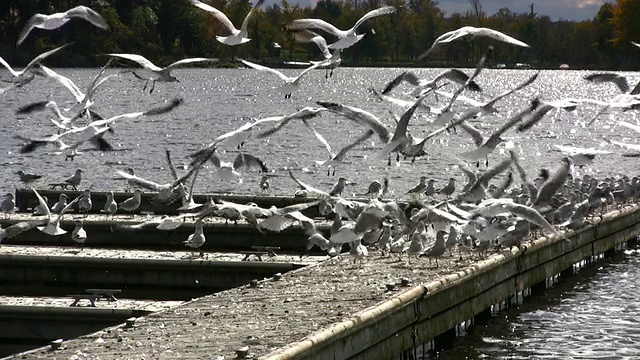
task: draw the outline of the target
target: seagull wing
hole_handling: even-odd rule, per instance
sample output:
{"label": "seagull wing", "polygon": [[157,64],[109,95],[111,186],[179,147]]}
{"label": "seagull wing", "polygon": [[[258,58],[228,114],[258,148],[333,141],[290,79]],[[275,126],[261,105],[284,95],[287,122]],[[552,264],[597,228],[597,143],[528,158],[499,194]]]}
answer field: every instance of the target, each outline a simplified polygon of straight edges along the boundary
{"label": "seagull wing", "polygon": [[630,123],[623,121],[618,121],[619,124],[630,129],[635,131],[636,132],[640,133],[640,126]]}
{"label": "seagull wing", "polygon": [[164,71],[169,71],[174,68],[185,65],[189,64],[198,63],[204,63],[213,61],[216,59],[208,58],[186,58],[177,61],[165,67]]}
{"label": "seagull wing", "polygon": [[404,81],[405,81],[415,86],[420,86],[420,80],[412,70],[408,70],[403,72],[395,78],[388,83],[383,90],[381,94],[386,94],[390,93],[393,89],[399,85]]}
{"label": "seagull wing", "polygon": [[233,33],[238,33],[239,31],[233,24],[229,18],[221,11],[209,5],[197,0],[191,0],[191,3],[195,6],[201,9],[210,13],[211,14]]}
{"label": "seagull wing", "polygon": [[309,28],[322,30],[337,37],[341,38],[345,36],[346,32],[337,28],[333,25],[323,20],[319,19],[313,19],[310,18],[306,19],[298,19],[293,21],[286,29],[292,30],[309,29]]}
{"label": "seagull wing", "polygon": [[538,77],[540,73],[541,72],[537,72],[525,81],[514,88],[510,90],[504,92],[498,95],[482,106],[485,106],[483,107],[491,106],[501,99],[514,93],[515,92],[520,90],[528,86],[534,82]]}
{"label": "seagull wing", "polygon": [[351,29],[352,33],[353,32],[366,21],[372,18],[377,17],[383,15],[390,14],[394,13],[396,9],[395,8],[394,6],[386,6],[370,11],[360,18]]}
{"label": "seagull wing", "polygon": [[344,116],[353,121],[366,125],[376,132],[381,141],[385,144],[389,142],[391,137],[388,128],[374,115],[364,110],[357,108],[336,103],[318,101],[317,104],[326,108],[330,111]]}
{"label": "seagull wing", "polygon": [[372,129],[368,129],[364,134],[357,138],[351,143],[342,148],[331,160],[334,162],[341,162],[348,151],[349,151],[356,146],[363,142],[369,138],[375,133]]}
{"label": "seagull wing", "polygon": [[69,10],[65,12],[67,17],[78,17],[90,22],[94,25],[100,28],[106,30],[110,28],[107,23],[101,15],[95,11],[88,7],[80,5]]}
{"label": "seagull wing", "polygon": [[282,79],[284,81],[288,81],[291,79],[290,78],[279,71],[268,67],[257,64],[241,59],[239,60],[246,66],[256,69],[256,70],[269,72],[276,75]]}
{"label": "seagull wing", "polygon": [[43,53],[34,58],[22,71],[22,73],[26,72],[27,71],[37,64],[38,64],[45,59],[51,55],[63,49],[69,45],[70,44],[65,44],[61,46]]}
{"label": "seagull wing", "polygon": [[293,36],[296,41],[303,43],[307,43],[311,42],[315,43],[323,54],[324,58],[328,60],[332,56],[325,38],[322,36],[310,30],[306,29],[302,29],[301,31],[294,31]]}
{"label": "seagull wing", "polygon": [[466,121],[463,121],[458,125],[466,132],[472,137],[474,144],[478,147],[480,147],[484,142],[484,137],[478,129],[474,127]]}
{"label": "seagull wing", "polygon": [[316,130],[314,126],[310,124],[307,120],[303,118],[302,121],[306,127],[310,129],[314,135],[324,146],[330,155],[331,156],[333,156],[332,151],[332,149],[330,145],[322,135]]}
{"label": "seagull wing", "polygon": [[41,207],[45,212],[45,215],[49,218],[51,217],[51,213],[49,207],[47,203],[38,192],[36,189],[32,189],[34,193],[38,199],[39,203]]}
{"label": "seagull wing", "polygon": [[167,185],[162,185],[152,181],[144,179],[135,175],[132,175],[126,172],[121,171],[116,169],[117,174],[122,177],[129,181],[141,187],[154,191],[158,191],[158,192],[167,188]]}
{"label": "seagull wing", "polygon": [[617,74],[611,73],[598,73],[585,76],[584,79],[591,82],[598,83],[611,82],[615,84],[619,88],[621,92],[626,93],[629,89],[629,87],[626,78]]}
{"label": "seagull wing", "polygon": [[258,1],[255,5],[249,12],[246,16],[241,26],[241,32],[247,34],[247,30],[249,21],[251,17],[257,8],[261,6],[264,2],[264,0],[258,0]]}
{"label": "seagull wing", "polygon": [[321,197],[325,197],[328,198],[332,196],[327,193],[327,192],[314,188],[307,184],[299,180],[295,177],[291,171],[289,171],[289,176],[301,187],[306,190],[310,193],[312,193]]}
{"label": "seagull wing", "polygon": [[38,13],[31,17],[27,23],[23,28],[20,33],[17,40],[16,45],[19,46],[26,38],[34,27],[41,24],[46,21],[50,16]]}
{"label": "seagull wing", "polygon": [[47,67],[41,64],[39,64],[40,69],[43,71],[46,76],[53,79],[68,89],[79,103],[86,96],[77,86],[74,82],[65,76],[61,75]]}
{"label": "seagull wing", "polygon": [[137,63],[143,67],[152,71],[162,71],[162,68],[160,68],[144,57],[140,55],[134,54],[114,53],[110,53],[112,54],[107,54],[108,56],[120,58],[132,61]]}

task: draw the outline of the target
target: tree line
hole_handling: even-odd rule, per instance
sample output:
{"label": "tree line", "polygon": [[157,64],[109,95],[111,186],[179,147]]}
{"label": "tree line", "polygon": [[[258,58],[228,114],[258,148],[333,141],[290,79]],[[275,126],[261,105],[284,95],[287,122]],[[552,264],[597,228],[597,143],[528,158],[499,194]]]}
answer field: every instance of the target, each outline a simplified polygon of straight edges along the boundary
{"label": "tree line", "polygon": [[[259,9],[254,15],[249,25],[250,43],[232,47],[217,43],[215,35],[228,35],[223,25],[209,14],[191,5],[189,0],[1,0],[0,5],[0,55],[12,64],[25,64],[38,54],[66,42],[74,42],[73,50],[46,60],[51,66],[95,66],[103,64],[105,59],[95,55],[110,53],[134,53],[142,55],[162,66],[177,59],[187,57],[212,57],[221,59],[220,64],[230,64],[237,57],[276,63],[285,60],[305,61],[318,59],[322,56],[314,44],[298,44],[283,27],[297,18],[321,18],[343,29],[349,28],[367,11],[386,5],[395,6],[398,10],[393,14],[372,19],[364,23],[360,31],[367,34],[362,41],[343,52],[343,64],[389,66],[414,64],[417,57],[428,48],[441,33],[467,25],[487,27],[501,31],[528,43],[532,48],[520,48],[479,39],[472,41],[457,41],[441,48],[420,66],[463,66],[475,63],[490,44],[495,46],[489,61],[494,64],[528,63],[536,67],[556,68],[564,63],[576,68],[636,69],[640,56],[640,48],[632,46],[631,41],[640,42],[640,22],[634,17],[640,15],[640,0],[620,0],[603,4],[593,19],[582,21],[552,20],[547,16],[539,16],[532,5],[527,13],[516,13],[505,7],[493,14],[486,14],[480,0],[470,0],[468,11],[446,15],[434,0],[320,0],[314,8],[291,4],[287,0]],[[100,30],[81,20],[72,20],[59,30],[47,31],[36,29],[18,49],[14,46],[19,32],[33,14],[64,11],[78,5],[86,5],[101,13],[111,28],[107,31]],[[238,28],[253,5],[247,0],[207,0],[209,4],[223,11]],[[336,39],[324,33],[329,43]]]}

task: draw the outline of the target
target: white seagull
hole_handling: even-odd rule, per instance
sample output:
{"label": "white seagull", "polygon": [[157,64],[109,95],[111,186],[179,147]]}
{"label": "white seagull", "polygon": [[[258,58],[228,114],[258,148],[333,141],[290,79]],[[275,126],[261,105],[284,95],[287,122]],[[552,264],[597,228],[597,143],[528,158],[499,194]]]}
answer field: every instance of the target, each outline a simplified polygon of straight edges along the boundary
{"label": "white seagull", "polygon": [[230,19],[221,11],[213,7],[198,0],[191,0],[191,3],[195,6],[210,13],[224,25],[231,33],[231,35],[225,37],[221,36],[216,36],[216,40],[226,45],[233,46],[246,43],[251,40],[248,36],[247,27],[250,19],[256,8],[260,7],[265,0],[259,0],[253,8],[249,11],[242,24],[240,30],[236,29]]}
{"label": "white seagull", "polygon": [[217,60],[210,58],[186,58],[175,62],[163,68],[157,66],[143,56],[135,54],[115,53],[107,54],[107,55],[113,57],[129,60],[137,63],[143,67],[142,69],[133,69],[131,70],[136,77],[147,81],[142,91],[146,90],[147,86],[151,81],[151,88],[150,93],[153,91],[156,81],[165,82],[180,82],[175,76],[171,75],[171,71],[176,67],[190,64],[210,62]]}
{"label": "white seagull", "polygon": [[27,37],[33,28],[38,28],[46,30],[53,30],[62,26],[74,17],[83,19],[102,29],[106,30],[110,29],[107,23],[101,15],[95,11],[85,6],[77,6],[63,13],[55,13],[50,15],[46,15],[38,13],[32,16],[19,35],[17,41],[17,45],[20,45]]}
{"label": "white seagull", "polygon": [[261,71],[266,71],[276,75],[284,81],[284,85],[278,88],[280,92],[285,94],[285,100],[291,97],[292,92],[298,89],[300,80],[302,77],[310,71],[320,66],[325,64],[325,62],[320,62],[313,65],[309,67],[303,71],[298,75],[294,77],[288,76],[277,70],[241,59],[239,61],[243,63],[244,65],[255,69]]}
{"label": "white seagull", "polygon": [[418,61],[419,61],[425,58],[441,44],[445,44],[463,37],[469,37],[473,38],[477,36],[487,37],[499,41],[522,47],[530,47],[529,45],[521,41],[503,33],[493,29],[481,27],[477,28],[472,26],[465,26],[455,30],[447,32],[438,37],[427,51],[418,57]]}
{"label": "white seagull", "polygon": [[333,25],[321,19],[301,19],[295,20],[288,27],[289,30],[296,30],[313,28],[322,30],[339,38],[338,41],[329,45],[329,49],[344,49],[353,45],[362,39],[365,34],[357,34],[356,31],[364,22],[372,18],[380,16],[394,13],[396,9],[392,6],[385,6],[380,8],[370,11],[360,18],[353,27],[347,30],[340,30]]}

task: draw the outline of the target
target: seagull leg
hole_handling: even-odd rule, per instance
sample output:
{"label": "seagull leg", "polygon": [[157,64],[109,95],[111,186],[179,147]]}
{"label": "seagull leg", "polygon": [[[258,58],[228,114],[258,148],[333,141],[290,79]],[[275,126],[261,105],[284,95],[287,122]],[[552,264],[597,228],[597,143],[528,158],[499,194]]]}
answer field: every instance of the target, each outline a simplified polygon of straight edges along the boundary
{"label": "seagull leg", "polygon": [[151,91],[150,89],[149,94],[152,94],[153,90],[154,92],[155,84],[155,80],[151,80]]}
{"label": "seagull leg", "polygon": [[335,176],[336,168],[334,167],[333,169],[332,176]]}

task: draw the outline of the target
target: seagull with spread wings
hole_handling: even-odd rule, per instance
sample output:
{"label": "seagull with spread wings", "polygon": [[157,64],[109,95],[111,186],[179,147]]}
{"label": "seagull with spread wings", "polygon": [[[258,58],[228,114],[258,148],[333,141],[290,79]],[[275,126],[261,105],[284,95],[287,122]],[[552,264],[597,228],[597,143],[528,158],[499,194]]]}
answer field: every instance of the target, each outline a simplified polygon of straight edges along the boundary
{"label": "seagull with spread wings", "polygon": [[483,27],[464,26],[459,29],[447,32],[438,37],[427,51],[418,57],[418,61],[422,60],[428,56],[441,45],[448,43],[461,38],[474,38],[479,36],[493,39],[502,42],[526,48],[530,47],[529,45],[517,39],[496,30]]}
{"label": "seagull with spread wings", "polygon": [[20,45],[34,28],[38,28],[46,30],[53,30],[61,27],[73,18],[81,18],[104,30],[108,30],[109,28],[108,24],[100,14],[88,7],[80,5],[64,12],[47,15],[38,13],[32,16],[20,33],[17,41],[17,45]]}
{"label": "seagull with spread wings", "polygon": [[216,36],[216,40],[226,45],[233,46],[246,43],[251,40],[248,36],[248,30],[247,32],[248,23],[255,10],[263,4],[264,0],[259,0],[246,16],[239,30],[235,27],[229,18],[221,11],[209,5],[198,0],[191,0],[191,3],[195,6],[203,10],[208,12],[222,23],[231,33],[231,35],[225,37],[221,36]]}
{"label": "seagull with spread wings", "polygon": [[301,78],[312,70],[319,67],[324,64],[324,62],[320,62],[312,65],[304,70],[299,74],[293,77],[285,75],[285,74],[275,69],[265,66],[254,63],[241,59],[238,60],[246,66],[260,71],[265,71],[277,75],[284,83],[281,87],[276,87],[280,92],[285,94],[285,100],[291,97],[293,91],[298,89]]}
{"label": "seagull with spread wings", "polygon": [[143,56],[135,54],[113,53],[107,55],[112,57],[124,59],[135,62],[143,67],[140,69],[131,69],[131,72],[137,77],[147,81],[142,91],[146,90],[147,86],[151,83],[151,88],[149,93],[153,92],[156,81],[163,82],[180,82],[177,78],[171,74],[171,71],[177,67],[191,64],[212,62],[217,60],[212,58],[187,58],[179,60],[163,68],[157,66]]}
{"label": "seagull with spread wings", "polygon": [[365,21],[378,16],[391,14],[395,12],[395,7],[391,6],[384,6],[370,11],[363,16],[355,23],[353,27],[347,30],[341,30],[329,23],[323,20],[310,18],[306,19],[298,19],[293,21],[287,28],[289,30],[312,29],[317,29],[322,30],[339,38],[337,42],[333,43],[328,46],[331,49],[344,49],[349,47],[360,41],[364,36],[366,34],[358,34],[356,31]]}

